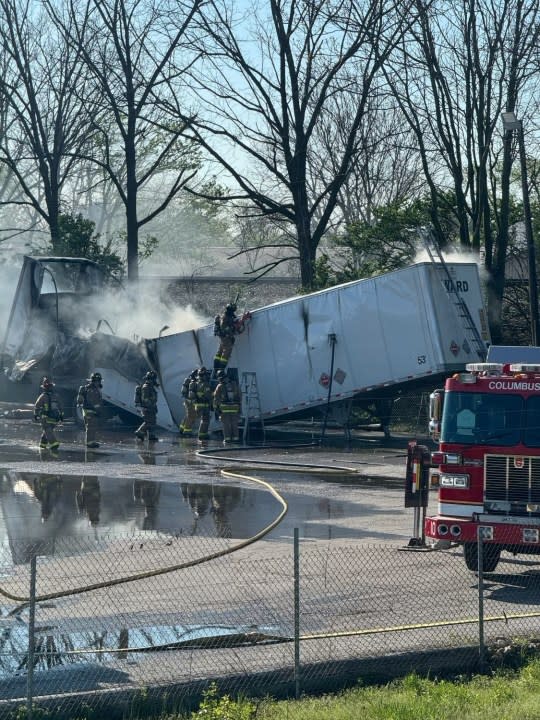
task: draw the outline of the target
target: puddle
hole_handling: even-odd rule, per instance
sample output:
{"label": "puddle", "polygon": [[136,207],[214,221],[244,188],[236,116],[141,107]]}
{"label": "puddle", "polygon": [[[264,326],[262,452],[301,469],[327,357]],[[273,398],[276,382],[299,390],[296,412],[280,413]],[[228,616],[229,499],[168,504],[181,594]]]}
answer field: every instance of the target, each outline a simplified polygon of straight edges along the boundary
{"label": "puddle", "polygon": [[[111,630],[96,628],[78,632],[63,632],[60,627],[36,625],[36,627],[34,665],[35,670],[47,670],[57,666],[78,665],[113,662],[136,658],[138,653],[170,649],[224,647],[273,643],[287,641],[287,636],[274,627],[211,625],[166,625],[144,626]],[[18,674],[25,675],[28,669],[28,625],[20,616],[17,622],[0,622],[0,679],[5,679]]]}
{"label": "puddle", "polygon": [[126,477],[110,477],[87,474],[81,476],[0,470],[0,554],[0,571],[6,572],[10,555],[12,564],[28,563],[32,554],[49,555],[65,553],[71,537],[78,538],[84,542],[73,542],[72,546],[92,552],[92,537],[98,540],[105,535],[135,535],[144,539],[144,533],[175,536],[196,536],[243,539],[252,536],[273,520],[279,507],[277,501],[259,488],[241,484],[213,482],[160,482]]}

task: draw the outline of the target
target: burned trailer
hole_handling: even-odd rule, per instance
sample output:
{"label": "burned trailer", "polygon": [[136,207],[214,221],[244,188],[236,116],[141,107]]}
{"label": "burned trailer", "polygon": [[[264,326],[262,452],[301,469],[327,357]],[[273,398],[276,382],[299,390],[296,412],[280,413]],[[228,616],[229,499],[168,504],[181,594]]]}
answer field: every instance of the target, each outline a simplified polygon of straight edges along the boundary
{"label": "burned trailer", "polygon": [[[365,408],[374,405],[387,434],[393,399],[401,392],[428,383],[463,368],[466,362],[485,359],[489,336],[478,269],[475,263],[455,263],[421,262],[407,268],[281,301],[252,311],[246,331],[237,337],[229,362],[229,372],[236,374],[242,388],[244,420],[273,424],[304,417],[329,417],[347,428],[352,404]],[[198,329],[145,341],[152,364],[159,369],[164,394],[175,422],[180,423],[183,417],[182,399],[178,391],[189,372],[202,364],[211,368],[218,343],[211,324]]]}
{"label": "burned trailer", "polygon": [[[67,415],[75,413],[75,398],[78,388],[92,371],[99,370],[104,378],[104,398],[108,406],[107,416],[117,415],[126,422],[134,422],[136,411],[132,399],[134,386],[150,367],[144,343],[134,343],[113,333],[114,292],[124,292],[120,282],[110,279],[96,263],[83,258],[25,256],[23,262],[1,349],[0,399],[7,401],[29,403],[35,401],[43,375],[52,375]],[[110,292],[112,297],[109,303],[111,318],[100,317],[103,300]]]}
{"label": "burned trailer", "polygon": [[[449,263],[432,261],[305,295],[294,297],[252,311],[244,332],[237,337],[228,364],[228,372],[239,379],[242,391],[242,412],[244,427],[278,423],[304,417],[318,417],[349,428],[352,407],[374,408],[384,430],[388,433],[392,401],[401,393],[463,369],[466,363],[485,359],[489,336],[477,265],[473,263]],[[73,406],[77,388],[91,371],[100,371],[104,379],[103,398],[121,419],[131,419],[138,414],[134,401],[134,388],[148,368],[158,372],[158,426],[175,432],[183,421],[184,409],[180,390],[185,377],[202,365],[212,369],[219,342],[212,324],[179,333],[133,342],[113,334],[115,300],[106,303],[112,322],[100,316],[107,280],[97,265],[81,258],[25,258],[2,349],[1,399],[34,402],[42,375],[51,373],[68,409]],[[212,430],[221,427],[212,415]]]}

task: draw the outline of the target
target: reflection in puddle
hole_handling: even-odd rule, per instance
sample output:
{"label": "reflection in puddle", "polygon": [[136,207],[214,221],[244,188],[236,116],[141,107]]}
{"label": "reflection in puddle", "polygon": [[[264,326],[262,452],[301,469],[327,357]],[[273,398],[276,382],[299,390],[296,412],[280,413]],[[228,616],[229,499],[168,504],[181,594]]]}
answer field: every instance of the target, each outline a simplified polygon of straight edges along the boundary
{"label": "reflection in puddle", "polygon": [[[276,516],[276,501],[258,488],[215,482],[161,482],[128,478],[115,478],[93,475],[80,476],[5,471],[0,474],[0,545],[8,546],[12,564],[27,563],[33,554],[44,555],[65,554],[69,543],[59,541],[75,537],[88,540],[93,535],[98,544],[105,533],[116,536],[148,533],[169,536],[200,536],[216,538],[248,538],[264,527]],[[0,572],[10,571],[0,557]],[[86,543],[89,551],[92,543]]]}
{"label": "reflection in puddle", "polygon": [[[45,670],[61,665],[104,663],[128,658],[130,653],[145,651],[188,648],[203,648],[273,643],[287,641],[286,635],[281,635],[278,628],[250,626],[182,625],[161,625],[105,630],[94,629],[77,632],[62,632],[58,627],[37,625],[36,629],[35,642],[34,669]],[[18,618],[19,622],[13,622],[8,626],[0,627],[0,679],[28,672],[28,626]]]}

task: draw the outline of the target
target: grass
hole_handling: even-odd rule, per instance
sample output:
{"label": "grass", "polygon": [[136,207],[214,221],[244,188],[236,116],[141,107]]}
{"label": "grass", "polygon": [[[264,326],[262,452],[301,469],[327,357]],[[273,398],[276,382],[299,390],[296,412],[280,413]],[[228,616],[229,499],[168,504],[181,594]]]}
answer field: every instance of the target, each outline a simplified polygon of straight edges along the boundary
{"label": "grass", "polygon": [[[199,709],[187,715],[169,714],[154,715],[152,720],[440,720],[444,718],[463,720],[540,720],[540,660],[534,660],[517,671],[500,671],[491,676],[479,676],[454,680],[430,680],[411,675],[402,680],[377,687],[359,687],[335,694],[287,701],[235,699],[220,694],[218,687],[214,684],[205,693]],[[106,720],[89,707],[88,715],[84,712],[71,716],[73,720]],[[34,720],[52,720],[54,715],[37,711]],[[132,713],[128,720],[149,720],[148,716]],[[12,720],[26,720],[25,708]]]}
{"label": "grass", "polygon": [[[534,661],[517,672],[504,671],[490,677],[478,676],[471,679],[445,680],[436,681],[423,679],[413,675],[383,687],[360,687],[337,694],[314,698],[305,698],[298,701],[256,701],[241,700],[237,702],[221,697],[215,687],[206,694],[200,709],[188,716],[189,720],[392,720],[438,720],[448,717],[464,720],[540,720],[540,661]],[[167,720],[187,720],[186,716],[168,716]]]}

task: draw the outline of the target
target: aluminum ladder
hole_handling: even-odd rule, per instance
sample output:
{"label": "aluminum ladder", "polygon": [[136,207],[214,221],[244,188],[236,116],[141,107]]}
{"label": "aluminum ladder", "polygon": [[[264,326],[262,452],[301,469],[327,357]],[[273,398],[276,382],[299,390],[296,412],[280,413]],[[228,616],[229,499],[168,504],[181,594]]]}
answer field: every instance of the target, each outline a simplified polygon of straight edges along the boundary
{"label": "aluminum ladder", "polygon": [[241,389],[244,421],[243,436],[243,443],[247,444],[252,440],[256,440],[265,443],[265,427],[261,407],[257,381],[256,372],[242,372]]}
{"label": "aluminum ladder", "polygon": [[484,361],[487,353],[486,346],[471,315],[467,305],[461,296],[431,230],[423,230],[422,235],[427,253],[432,263],[440,265],[444,275],[443,284],[449,295],[453,298],[454,304],[462,321],[465,330],[480,360]]}

